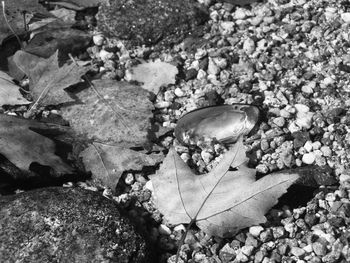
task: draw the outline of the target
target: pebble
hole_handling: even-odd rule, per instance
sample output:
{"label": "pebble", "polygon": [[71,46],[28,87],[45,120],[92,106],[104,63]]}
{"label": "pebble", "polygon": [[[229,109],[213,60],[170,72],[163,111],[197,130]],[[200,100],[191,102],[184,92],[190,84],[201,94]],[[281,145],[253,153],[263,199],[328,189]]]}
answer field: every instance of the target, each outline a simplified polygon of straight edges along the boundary
{"label": "pebble", "polygon": [[253,226],[249,228],[249,233],[254,237],[259,237],[260,233],[265,229],[261,226]]}
{"label": "pebble", "polygon": [[332,155],[332,151],[329,146],[322,146],[320,149],[323,155],[323,156],[328,157],[330,157]]}
{"label": "pebble", "polygon": [[248,234],[246,239],[245,242],[245,246],[249,246],[258,247],[259,243],[259,241],[250,234]]}
{"label": "pebble", "polygon": [[241,250],[236,256],[236,257],[235,259],[239,262],[247,262],[249,260],[247,256],[244,254],[243,253]]}
{"label": "pebble", "polygon": [[102,46],[104,42],[105,39],[103,35],[101,34],[96,34],[98,35],[94,35],[93,38],[93,43],[97,46]]}
{"label": "pebble", "polygon": [[278,117],[273,120],[274,124],[275,124],[279,127],[283,127],[285,124],[286,123],[284,117]]}
{"label": "pebble", "polygon": [[264,258],[266,253],[264,253],[264,252],[260,250],[256,252],[254,256],[254,263],[258,263],[262,262]]}
{"label": "pebble", "polygon": [[233,249],[229,244],[230,243],[226,243],[219,252],[219,258],[224,262],[228,262],[232,260],[236,255],[237,254],[236,250]]}
{"label": "pebble", "polygon": [[272,232],[274,239],[278,239],[283,237],[285,235],[285,231],[283,227],[282,226],[280,227],[274,227],[272,228]]}
{"label": "pebble", "polygon": [[199,60],[205,57],[206,55],[207,57],[207,51],[204,49],[197,49],[197,50],[195,54],[195,59],[198,60]]}
{"label": "pebble", "polygon": [[100,57],[102,61],[106,61],[111,60],[114,56],[115,55],[111,52],[105,51],[107,50],[102,49],[99,53],[99,57]]}
{"label": "pebble", "polygon": [[303,148],[308,152],[311,152],[313,150],[313,146],[312,141],[309,141],[309,140],[304,144]]}
{"label": "pebble", "polygon": [[220,23],[220,27],[222,35],[229,35],[233,33],[234,32],[235,24],[233,21],[223,21],[221,22]]}
{"label": "pebble", "polygon": [[312,248],[315,254],[319,256],[323,256],[327,254],[327,246],[324,244],[320,242],[315,242],[312,244]]}
{"label": "pebble", "polygon": [[251,54],[255,51],[255,45],[254,41],[250,38],[248,38],[244,41],[243,45],[243,49],[246,53],[246,54],[250,55]]}
{"label": "pebble", "polygon": [[310,164],[314,163],[316,158],[313,152],[309,153],[305,153],[302,158],[302,162],[306,164]]}
{"label": "pebble", "polygon": [[181,97],[185,96],[185,92],[180,88],[177,87],[174,91],[174,93],[177,97]]}
{"label": "pebble", "polygon": [[212,58],[209,58],[209,62],[207,72],[210,75],[215,75],[219,74],[220,70],[220,69],[215,63]]}
{"label": "pebble", "polygon": [[342,12],[341,17],[345,23],[350,23],[350,13],[343,13]]}
{"label": "pebble", "polygon": [[291,250],[291,254],[297,257],[300,257],[304,256],[306,252],[302,248],[298,247],[292,247]]}
{"label": "pebble", "polygon": [[241,248],[241,252],[247,256],[248,256],[248,257],[252,255],[252,253],[254,250],[254,246],[244,246]]}
{"label": "pebble", "polygon": [[133,184],[135,180],[134,181],[134,177],[132,173],[128,173],[125,178],[124,182],[128,185],[132,185]]}
{"label": "pebble", "polygon": [[163,224],[161,224],[158,228],[158,232],[163,235],[170,235],[171,233],[171,232],[170,228]]}
{"label": "pebble", "polygon": [[166,101],[161,101],[154,104],[155,109],[156,108],[161,109],[170,107],[172,104],[172,102]]}

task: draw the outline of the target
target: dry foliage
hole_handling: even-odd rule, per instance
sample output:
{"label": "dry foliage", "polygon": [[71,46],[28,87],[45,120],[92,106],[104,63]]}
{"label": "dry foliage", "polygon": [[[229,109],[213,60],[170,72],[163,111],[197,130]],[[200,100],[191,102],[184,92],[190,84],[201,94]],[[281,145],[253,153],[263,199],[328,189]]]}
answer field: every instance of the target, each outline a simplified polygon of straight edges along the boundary
{"label": "dry foliage", "polygon": [[24,98],[23,97],[19,91],[19,87],[13,82],[11,77],[5,73],[1,71],[0,72],[0,106],[5,105],[16,105],[27,104],[31,103]]}
{"label": "dry foliage", "polygon": [[19,168],[23,170],[29,170],[29,167],[32,162],[36,162],[42,165],[46,165],[52,167],[56,173],[61,174],[69,173],[73,170],[59,158],[55,153],[55,145],[53,141],[48,138],[43,136],[38,133],[33,131],[33,129],[38,129],[42,130],[48,128],[48,126],[42,123],[32,120],[27,120],[11,116],[0,114],[0,152],[11,162]]}
{"label": "dry foliage", "polygon": [[41,58],[23,51],[17,51],[15,54],[13,59],[16,64],[30,79],[30,92],[35,102],[42,106],[53,105],[74,101],[65,90],[68,87],[82,81],[81,77],[90,69],[78,66],[74,63],[70,64],[65,64],[61,67],[58,66],[58,51],[48,59]]}
{"label": "dry foliage", "polygon": [[158,164],[163,159],[163,155],[159,154],[147,154],[122,147],[117,146],[94,143],[81,153],[86,169],[92,172],[92,178],[98,181],[104,185],[109,187],[114,190],[118,182],[124,171],[132,170],[135,171],[141,170],[145,166],[152,166]]}
{"label": "dry foliage", "polygon": [[[157,206],[171,224],[194,223],[209,235],[224,237],[232,236],[243,228],[266,222],[264,214],[277,203],[279,197],[284,193],[290,185],[298,179],[298,174],[277,173],[268,175],[256,181],[255,176],[255,169],[248,168],[246,164],[247,160],[242,140],[239,140],[232,149],[225,153],[221,162],[209,173],[201,176],[195,175],[172,148],[163,162],[158,173],[151,178],[155,193]],[[236,170],[229,171],[230,166]]]}

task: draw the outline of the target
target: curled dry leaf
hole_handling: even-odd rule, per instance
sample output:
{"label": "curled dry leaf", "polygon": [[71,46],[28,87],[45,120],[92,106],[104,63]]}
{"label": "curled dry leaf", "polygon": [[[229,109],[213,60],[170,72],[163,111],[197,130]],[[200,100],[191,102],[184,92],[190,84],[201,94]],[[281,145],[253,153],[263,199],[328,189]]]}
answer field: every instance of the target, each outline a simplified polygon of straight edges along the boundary
{"label": "curled dry leaf", "polygon": [[143,88],[156,94],[158,93],[161,86],[171,84],[175,84],[175,77],[178,73],[178,69],[175,66],[168,63],[159,61],[149,62],[137,65],[131,69],[127,77],[130,82],[131,80],[143,83],[142,86]]}
{"label": "curled dry leaf", "polygon": [[137,171],[141,170],[145,166],[153,166],[162,161],[164,155],[158,154],[147,154],[122,147],[96,143],[92,144],[80,154],[83,159],[86,169],[92,172],[92,179],[100,182],[104,185],[114,190],[118,182],[124,171],[132,170]]}
{"label": "curled dry leaf", "polygon": [[43,123],[32,120],[27,120],[11,116],[0,114],[0,152],[11,162],[19,168],[23,170],[28,170],[31,163],[36,162],[42,165],[46,165],[52,167],[58,175],[72,172],[72,169],[59,158],[55,153],[55,145],[53,141],[33,131],[32,129],[37,129],[44,130],[49,127]]}
{"label": "curled dry leaf", "polygon": [[28,104],[32,103],[30,102],[24,98],[23,97],[19,91],[19,87],[13,82],[11,77],[5,73],[1,71],[0,72],[0,106],[5,105],[19,105]]}
{"label": "curled dry leaf", "polygon": [[16,64],[30,79],[30,91],[36,103],[38,103],[42,106],[53,105],[74,101],[64,89],[82,81],[81,77],[90,69],[88,68],[78,66],[73,63],[69,65],[67,63],[61,67],[58,66],[58,51],[48,59],[44,59],[20,50],[15,53],[13,59]]}
{"label": "curled dry leaf", "polygon": [[[161,165],[158,173],[151,177],[155,193],[157,206],[171,224],[190,223],[195,223],[208,234],[214,236],[226,237],[233,236],[240,229],[266,222],[264,214],[277,203],[278,199],[298,178],[298,174],[279,173],[267,175],[256,182],[255,175],[255,170],[246,166],[246,157],[242,140],[239,140],[229,151],[225,153],[221,162],[210,173],[200,176],[196,176],[172,148]],[[236,169],[230,172],[230,167]]]}

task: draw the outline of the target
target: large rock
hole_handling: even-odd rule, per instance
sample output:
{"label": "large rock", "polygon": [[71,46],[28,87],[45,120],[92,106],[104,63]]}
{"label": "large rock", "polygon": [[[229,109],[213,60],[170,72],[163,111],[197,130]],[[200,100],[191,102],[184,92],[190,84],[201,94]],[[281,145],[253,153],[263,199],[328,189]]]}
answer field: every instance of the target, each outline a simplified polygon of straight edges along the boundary
{"label": "large rock", "polygon": [[135,232],[134,228],[128,220],[121,216],[117,208],[113,202],[94,192],[76,188],[66,188],[54,187],[31,191],[11,196],[0,197],[0,256],[1,262],[108,262],[128,263],[147,262],[146,255],[146,244],[143,238]]}
{"label": "large rock", "polygon": [[160,42],[166,46],[180,41],[189,34],[198,34],[201,29],[198,25],[203,25],[209,18],[207,11],[204,7],[192,0],[160,0],[156,1],[152,0],[136,0],[132,1],[126,0],[113,0],[101,5],[97,16],[98,28],[110,37],[115,37],[123,40],[127,40],[127,44],[134,45],[154,45]]}

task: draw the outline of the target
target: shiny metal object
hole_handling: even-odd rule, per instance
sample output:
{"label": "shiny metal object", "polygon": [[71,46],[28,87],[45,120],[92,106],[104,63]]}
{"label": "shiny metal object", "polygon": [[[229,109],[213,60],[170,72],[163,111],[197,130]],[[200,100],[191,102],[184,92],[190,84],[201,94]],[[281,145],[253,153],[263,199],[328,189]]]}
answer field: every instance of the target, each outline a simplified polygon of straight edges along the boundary
{"label": "shiny metal object", "polygon": [[247,135],[254,127],[258,121],[259,117],[259,110],[256,106],[241,104],[236,104],[234,105],[225,105],[213,106],[202,108],[189,112],[179,119],[175,131],[175,135],[179,142],[183,144],[195,144],[202,139],[215,139],[224,143],[235,143],[241,135]]}

